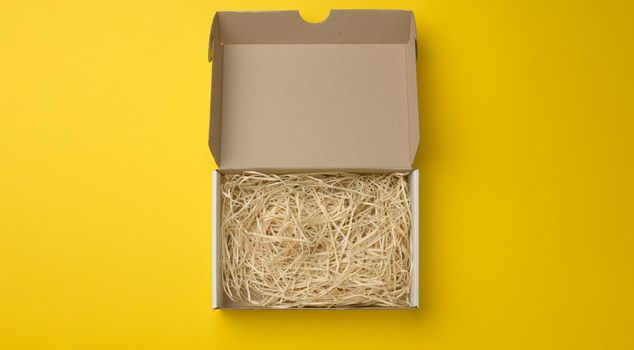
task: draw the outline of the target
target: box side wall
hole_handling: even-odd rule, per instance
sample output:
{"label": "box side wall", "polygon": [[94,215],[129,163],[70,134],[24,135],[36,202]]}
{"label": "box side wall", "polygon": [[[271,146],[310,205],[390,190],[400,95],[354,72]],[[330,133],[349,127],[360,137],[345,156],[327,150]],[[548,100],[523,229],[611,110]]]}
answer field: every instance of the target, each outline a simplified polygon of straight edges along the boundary
{"label": "box side wall", "polygon": [[292,168],[286,167],[284,168],[220,168],[217,171],[221,174],[235,174],[247,172],[257,172],[265,174],[307,174],[318,173],[322,174],[327,173],[333,174],[338,173],[367,174],[381,174],[398,172],[396,173],[409,173],[413,170],[410,168],[349,168],[344,169],[338,168],[339,169],[325,168]]}
{"label": "box side wall", "polygon": [[419,308],[419,226],[419,172],[416,168],[409,176],[409,188],[412,216],[411,235],[412,257],[412,282],[410,294],[410,307],[415,308]]}
{"label": "box side wall", "polygon": [[[222,121],[222,99],[224,50],[219,40],[215,40],[214,33],[218,31],[218,20],[216,15],[212,28],[212,35],[210,39],[210,45],[213,49],[212,78],[211,88],[210,111],[209,133],[208,138],[209,147],[217,165],[221,165],[221,134],[220,136]],[[211,50],[208,57],[211,58]]]}
{"label": "box side wall", "polygon": [[413,15],[412,15],[410,31],[410,40],[406,48],[407,94],[408,114],[409,142],[410,164],[413,164],[419,145],[419,117],[417,75],[417,40],[416,27]]}
{"label": "box side wall", "polygon": [[222,251],[220,235],[220,226],[221,222],[220,218],[221,208],[221,197],[220,193],[221,189],[221,174],[217,171],[214,170],[212,174],[212,277],[212,308],[216,309],[223,307],[224,294],[222,284],[221,253]]}
{"label": "box side wall", "polygon": [[331,10],[328,17],[320,23],[308,23],[303,19],[298,10],[292,11],[221,12],[217,12],[221,25],[219,36],[224,44],[309,44],[330,43],[334,44],[375,43],[403,43],[408,41],[410,19],[413,12],[405,10]]}

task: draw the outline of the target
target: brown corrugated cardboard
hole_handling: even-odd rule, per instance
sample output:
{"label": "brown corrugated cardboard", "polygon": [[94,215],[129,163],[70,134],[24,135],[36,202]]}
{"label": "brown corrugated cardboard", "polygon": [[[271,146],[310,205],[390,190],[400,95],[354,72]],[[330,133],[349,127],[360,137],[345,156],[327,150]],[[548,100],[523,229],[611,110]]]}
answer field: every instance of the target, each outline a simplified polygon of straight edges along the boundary
{"label": "brown corrugated cardboard", "polygon": [[[326,20],[316,24],[305,22],[297,11],[267,12],[218,12],[213,19],[208,56],[213,63],[209,146],[219,168],[213,175],[213,262],[213,308],[250,308],[223,296],[220,265],[220,172],[226,173],[247,170],[256,170],[273,173],[296,172],[341,171],[364,173],[377,172],[411,171],[419,140],[416,68],[416,29],[412,12],[399,10],[332,10]],[[413,281],[410,298],[410,307],[418,307],[418,170],[413,170],[409,177],[412,212]]]}
{"label": "brown corrugated cardboard", "polygon": [[296,11],[272,12],[218,12],[212,25],[209,58],[213,60],[212,102],[209,145],[220,170],[266,169],[289,170],[303,169],[326,170],[410,170],[418,145],[418,117],[416,71],[416,31],[412,13],[408,11],[374,10],[333,10],[327,19],[318,24],[306,23]]}

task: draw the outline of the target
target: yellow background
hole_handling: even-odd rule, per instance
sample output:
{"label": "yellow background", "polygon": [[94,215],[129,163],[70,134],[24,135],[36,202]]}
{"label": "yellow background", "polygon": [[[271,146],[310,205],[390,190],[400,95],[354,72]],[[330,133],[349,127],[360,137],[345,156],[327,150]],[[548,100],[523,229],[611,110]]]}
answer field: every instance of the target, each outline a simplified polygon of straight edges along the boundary
{"label": "yellow background", "polygon": [[[2,1],[0,15],[0,349],[88,349],[375,348],[468,349],[475,348],[634,349],[634,62],[634,9],[627,1],[316,1],[301,3],[286,1],[23,1]],[[206,62],[208,31],[215,10],[300,9],[307,20],[316,21],[326,16],[329,8],[413,8],[418,26],[421,145],[415,166],[421,169],[421,309],[417,311],[210,311],[211,156],[206,146],[211,65]]]}

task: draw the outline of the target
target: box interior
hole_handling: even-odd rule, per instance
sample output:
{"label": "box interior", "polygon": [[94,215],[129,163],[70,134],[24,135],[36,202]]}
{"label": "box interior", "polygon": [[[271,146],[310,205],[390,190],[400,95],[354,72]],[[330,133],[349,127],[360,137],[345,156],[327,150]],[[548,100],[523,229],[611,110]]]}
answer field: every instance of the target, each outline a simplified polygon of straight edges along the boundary
{"label": "box interior", "polygon": [[[222,173],[214,170],[212,178],[212,198],[213,202],[212,213],[212,244],[213,248],[212,261],[212,308],[233,309],[265,309],[261,307],[257,307],[234,301],[225,295],[222,286],[222,268],[220,260],[222,256],[221,222],[220,217],[222,196],[220,195],[221,181]],[[408,308],[419,308],[419,228],[419,170],[413,170],[408,177],[409,191],[412,214],[411,233],[412,257],[412,283],[410,291],[410,304]],[[337,307],[335,308],[301,308],[304,309],[403,309],[394,307]]]}

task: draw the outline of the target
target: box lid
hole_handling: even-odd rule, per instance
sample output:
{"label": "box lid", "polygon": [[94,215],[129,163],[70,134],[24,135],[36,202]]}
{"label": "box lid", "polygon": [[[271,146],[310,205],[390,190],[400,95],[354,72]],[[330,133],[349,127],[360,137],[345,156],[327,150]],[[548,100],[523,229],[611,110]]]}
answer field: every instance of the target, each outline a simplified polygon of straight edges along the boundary
{"label": "box lid", "polygon": [[397,10],[333,10],[322,23],[306,23],[297,11],[265,12],[217,12],[213,20],[208,57],[212,62],[212,89],[209,146],[220,169],[231,170],[254,169],[339,169],[343,170],[370,169],[410,169],[419,143],[416,67],[416,29],[412,12]]}

